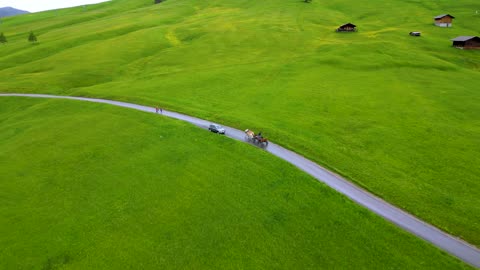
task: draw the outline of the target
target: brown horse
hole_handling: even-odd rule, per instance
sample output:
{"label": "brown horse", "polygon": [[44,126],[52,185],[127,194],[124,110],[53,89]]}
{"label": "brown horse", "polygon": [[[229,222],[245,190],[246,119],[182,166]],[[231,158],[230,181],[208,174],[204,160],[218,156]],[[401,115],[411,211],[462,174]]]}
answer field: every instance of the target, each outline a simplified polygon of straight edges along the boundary
{"label": "brown horse", "polygon": [[258,136],[254,136],[253,141],[253,142],[257,144],[261,144],[267,146],[268,146],[268,139],[257,135]]}

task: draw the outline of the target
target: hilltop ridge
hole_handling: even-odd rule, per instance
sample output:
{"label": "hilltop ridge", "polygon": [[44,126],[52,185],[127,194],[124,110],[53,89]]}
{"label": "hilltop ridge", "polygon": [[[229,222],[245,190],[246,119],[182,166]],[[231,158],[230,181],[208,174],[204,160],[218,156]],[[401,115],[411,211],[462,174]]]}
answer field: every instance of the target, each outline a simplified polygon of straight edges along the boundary
{"label": "hilltop ridge", "polygon": [[28,11],[16,9],[12,7],[1,7],[0,10],[0,17],[14,16],[17,15],[21,14],[25,14],[29,13]]}

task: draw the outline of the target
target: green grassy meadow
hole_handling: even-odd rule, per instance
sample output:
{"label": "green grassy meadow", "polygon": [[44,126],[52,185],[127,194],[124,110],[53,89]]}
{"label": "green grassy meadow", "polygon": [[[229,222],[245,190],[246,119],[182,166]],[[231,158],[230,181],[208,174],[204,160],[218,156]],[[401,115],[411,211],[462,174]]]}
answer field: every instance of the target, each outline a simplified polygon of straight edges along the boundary
{"label": "green grassy meadow", "polygon": [[[205,2],[190,0],[170,0],[155,6],[149,0],[135,1],[117,0],[89,7],[87,11],[77,8],[46,12],[3,19],[0,29],[9,38],[9,44],[0,47],[0,92],[45,93],[109,98],[159,106],[245,129],[262,130],[270,139],[299,153],[339,173],[390,202],[455,235],[480,247],[480,96],[478,92],[480,77],[480,52],[452,49],[450,39],[460,35],[479,35],[480,15],[475,15],[475,10],[480,10],[477,0],[424,0],[318,1],[308,4],[298,1],[267,0],[258,2],[235,0],[216,0]],[[433,16],[449,12],[456,17],[452,28],[433,27]],[[335,33],[334,29],[347,21],[358,25],[358,33]],[[38,35],[39,45],[30,45],[26,40],[30,29]],[[422,31],[422,38],[408,36],[409,31]]]}
{"label": "green grassy meadow", "polygon": [[467,266],[361,207],[287,163],[253,146],[202,130],[194,126],[153,114],[101,104],[72,101],[1,97],[0,105],[0,200],[0,269],[263,269],[267,268],[290,269],[463,269]]}

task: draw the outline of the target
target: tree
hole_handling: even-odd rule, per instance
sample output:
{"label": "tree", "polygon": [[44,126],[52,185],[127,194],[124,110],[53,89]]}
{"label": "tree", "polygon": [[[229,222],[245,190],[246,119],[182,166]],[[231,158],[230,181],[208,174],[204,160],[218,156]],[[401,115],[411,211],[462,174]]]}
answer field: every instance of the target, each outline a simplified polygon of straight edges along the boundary
{"label": "tree", "polygon": [[158,4],[162,2],[164,0],[154,0],[154,4]]}
{"label": "tree", "polygon": [[30,42],[35,43],[37,42],[37,38],[33,32],[32,30],[29,35],[28,40]]}
{"label": "tree", "polygon": [[311,3],[313,1],[311,0],[304,0],[305,3]]}
{"label": "tree", "polygon": [[8,42],[3,32],[1,33],[0,34],[0,43],[3,44],[7,43]]}

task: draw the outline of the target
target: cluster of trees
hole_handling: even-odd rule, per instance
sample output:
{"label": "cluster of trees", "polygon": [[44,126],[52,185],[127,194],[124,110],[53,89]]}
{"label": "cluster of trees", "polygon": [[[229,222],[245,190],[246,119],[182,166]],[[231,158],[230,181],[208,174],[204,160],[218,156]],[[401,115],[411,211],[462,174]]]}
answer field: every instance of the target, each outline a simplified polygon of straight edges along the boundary
{"label": "cluster of trees", "polygon": [[[37,38],[35,34],[31,31],[28,37],[28,41],[32,43],[36,43],[37,42]],[[3,32],[1,33],[0,34],[0,44],[4,44],[8,42],[8,41],[6,37]]]}

